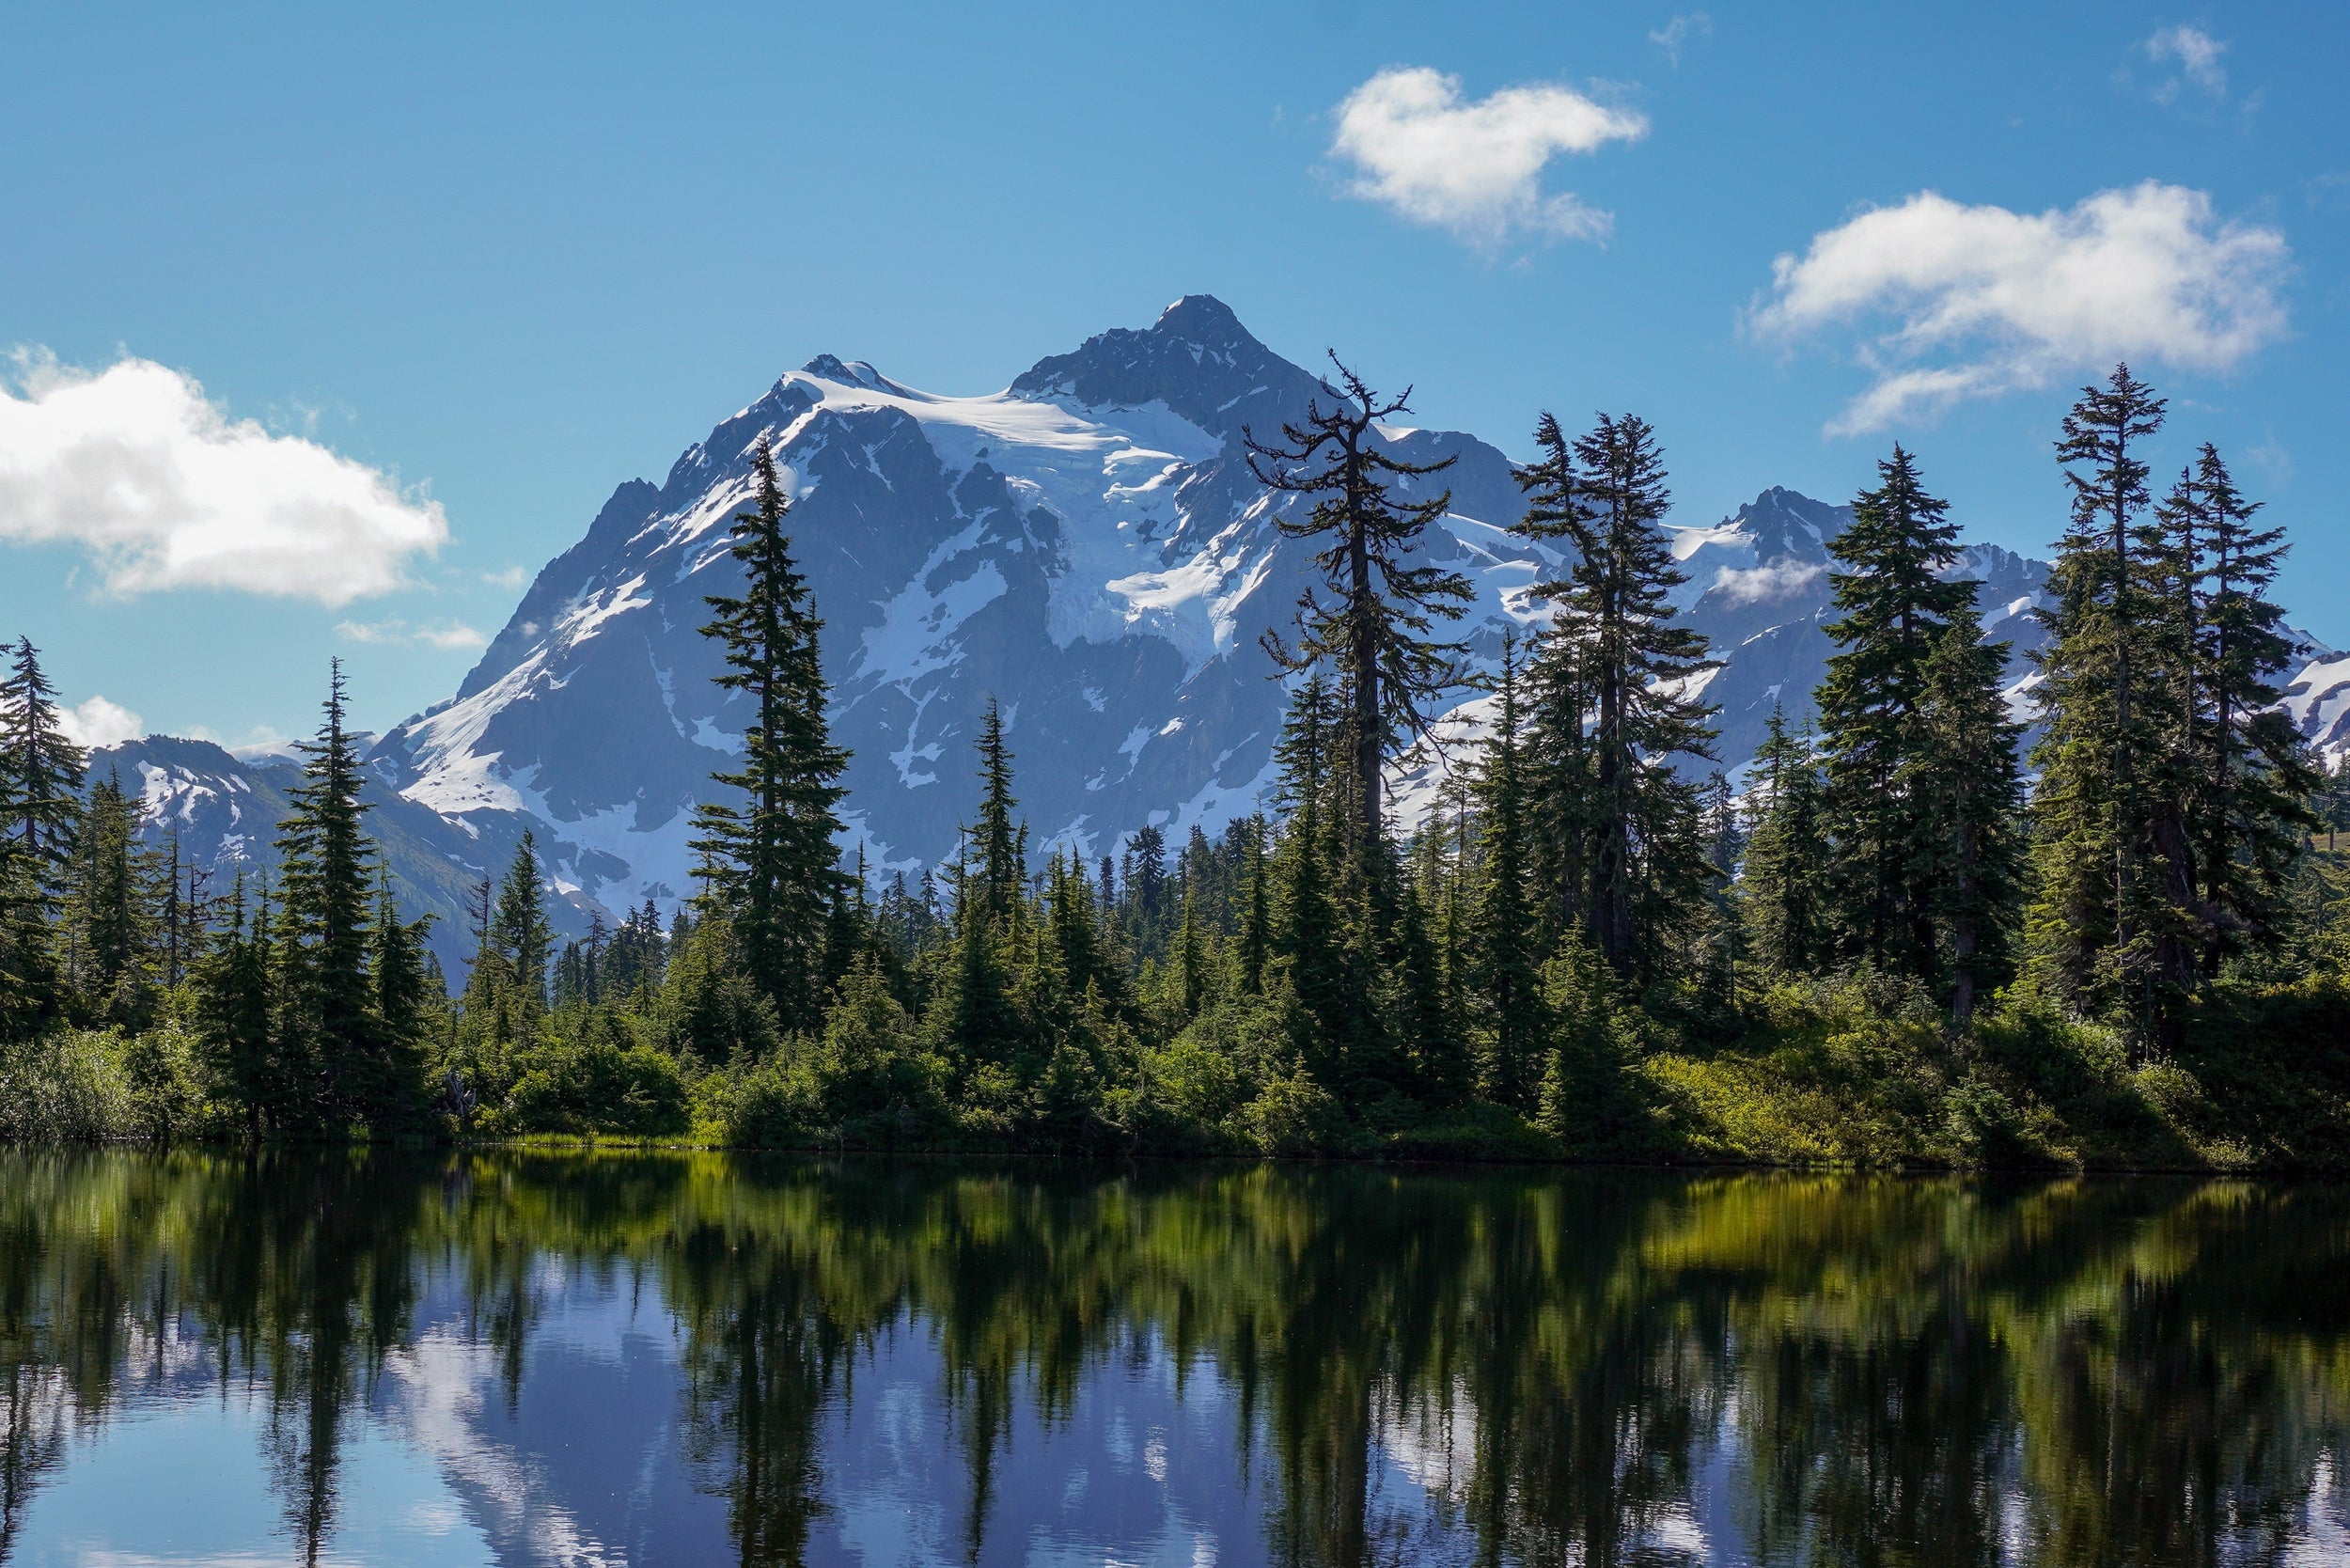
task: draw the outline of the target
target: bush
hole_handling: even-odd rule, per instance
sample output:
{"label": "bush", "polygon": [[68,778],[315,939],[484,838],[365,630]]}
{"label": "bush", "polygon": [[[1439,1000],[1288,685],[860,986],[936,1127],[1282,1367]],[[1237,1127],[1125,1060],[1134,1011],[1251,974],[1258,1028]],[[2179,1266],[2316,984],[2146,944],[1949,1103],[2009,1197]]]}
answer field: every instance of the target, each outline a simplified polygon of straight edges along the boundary
{"label": "bush", "polygon": [[1312,1080],[1301,1068],[1273,1080],[1238,1113],[1237,1119],[1248,1143],[1261,1152],[1271,1155],[1293,1155],[1344,1152],[1352,1142],[1340,1105],[1326,1089]]}
{"label": "bush", "polygon": [[709,1074],[697,1088],[696,1122],[703,1137],[729,1148],[776,1150],[810,1148],[820,1142],[824,1121],[817,1081],[804,1062],[787,1061],[780,1053],[764,1061],[744,1064]]}
{"label": "bush", "polygon": [[56,1030],[29,1041],[0,1045],[0,1139],[10,1141],[94,1141],[140,1137],[146,1135],[136,1093],[123,1065],[123,1041],[115,1031]]}
{"label": "bush", "polygon": [[491,1133],[605,1135],[634,1137],[677,1136],[686,1131],[686,1084],[677,1059],[655,1048],[623,1042],[601,1031],[588,1039],[552,1043],[535,1055],[500,1108],[484,1118],[483,1129]]}

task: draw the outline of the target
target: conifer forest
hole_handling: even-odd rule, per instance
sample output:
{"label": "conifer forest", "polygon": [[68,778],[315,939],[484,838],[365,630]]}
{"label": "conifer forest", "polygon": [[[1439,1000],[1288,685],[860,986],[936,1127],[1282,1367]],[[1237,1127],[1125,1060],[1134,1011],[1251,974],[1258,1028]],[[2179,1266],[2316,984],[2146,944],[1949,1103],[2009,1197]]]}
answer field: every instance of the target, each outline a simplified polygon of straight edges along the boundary
{"label": "conifer forest", "polygon": [[[794,560],[787,489],[762,448],[756,503],[732,520],[738,592],[710,599],[705,631],[754,719],[693,820],[697,886],[671,916],[650,903],[558,943],[534,843],[477,898],[469,967],[445,975],[419,922],[402,918],[370,834],[338,666],[270,877],[220,882],[140,828],[138,797],[69,742],[39,650],[20,640],[0,690],[0,1134],[22,1140],[617,1139],[754,1148],[2338,1170],[2350,1166],[2350,781],[2311,751],[2276,705],[2296,644],[2269,591],[2289,545],[2211,445],[2172,476],[2145,456],[2173,410],[2125,367],[2082,391],[2053,444],[2069,499],[2031,680],[2007,684],[1928,458],[1895,446],[1832,544],[1836,653],[1803,721],[1782,715],[1749,767],[1716,756],[1705,639],[1675,620],[1667,448],[1636,415],[1536,423],[1519,526],[1571,564],[1534,590],[1547,615],[1482,678],[1449,634],[1471,590],[1414,548],[1444,507],[1441,464],[1413,465],[1371,432],[1403,406],[1339,367],[1303,421],[1248,438],[1255,479],[1302,501],[1280,525],[1310,546],[1319,581],[1262,663],[1289,697],[1277,795],[1215,834],[1139,829],[1096,858],[1030,845],[1017,754],[993,709],[965,767],[966,829],[951,860],[918,873],[867,867],[842,828],[844,753],[828,733],[822,618]],[[1406,821],[1392,799],[1398,770],[1434,762],[1445,779],[1434,808]],[[1431,716],[1480,685],[1489,723],[1456,733]]]}

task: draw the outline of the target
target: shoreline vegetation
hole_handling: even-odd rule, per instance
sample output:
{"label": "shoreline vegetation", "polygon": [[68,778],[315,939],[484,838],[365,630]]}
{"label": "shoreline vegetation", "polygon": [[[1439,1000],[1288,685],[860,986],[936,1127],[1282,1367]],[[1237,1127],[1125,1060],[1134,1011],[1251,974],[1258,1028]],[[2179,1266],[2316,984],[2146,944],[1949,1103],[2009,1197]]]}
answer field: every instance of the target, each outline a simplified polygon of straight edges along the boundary
{"label": "shoreline vegetation", "polygon": [[[1179,843],[1149,825],[1101,854],[1031,849],[1017,803],[1012,718],[989,706],[978,734],[974,816],[953,860],[911,879],[840,858],[843,754],[828,738],[817,610],[789,550],[789,502],[764,447],[732,540],[741,589],[709,601],[744,746],[694,818],[698,895],[666,919],[652,902],[558,944],[533,842],[478,898],[471,968],[453,997],[416,922],[402,920],[367,831],[338,666],[269,880],[216,887],[139,830],[138,803],[66,740],[36,649],[20,642],[0,708],[0,1141],[596,1140],[773,1150],[2308,1173],[2350,1171],[2350,779],[2326,770],[2276,707],[2296,648],[2267,591],[2286,548],[2207,446],[2158,498],[2143,453],[2167,411],[2124,368],[2081,395],[2057,446],[2075,506],[2056,560],[2034,678],[2012,713],[2003,645],[1984,645],[1954,525],[1899,447],[1832,546],[1838,651],[1803,727],[1780,718],[1736,792],[1712,754],[1705,640],[1675,623],[1663,457],[1644,421],[1605,415],[1579,439],[1542,417],[1521,526],[1567,563],[1531,594],[1547,617],[1490,658],[1444,637],[1469,588],[1415,547],[1447,508],[1441,468],[1397,462],[1374,430],[1404,406],[1337,364],[1302,422],[1246,442],[1279,529],[1308,549],[1316,585],[1266,655],[1292,698],[1268,809]],[[1397,821],[1389,779],[1444,750],[1447,780],[1421,822]],[[1482,732],[1449,732],[1434,716],[1482,691]]]}

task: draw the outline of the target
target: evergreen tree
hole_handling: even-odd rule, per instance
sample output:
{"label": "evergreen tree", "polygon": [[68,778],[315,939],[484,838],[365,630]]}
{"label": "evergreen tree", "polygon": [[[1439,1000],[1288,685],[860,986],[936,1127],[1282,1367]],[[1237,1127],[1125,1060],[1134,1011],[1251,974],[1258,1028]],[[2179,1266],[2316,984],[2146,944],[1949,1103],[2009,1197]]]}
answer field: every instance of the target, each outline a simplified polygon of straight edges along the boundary
{"label": "evergreen tree", "polygon": [[2089,386],[2067,417],[2057,452],[2073,493],[2072,519],[2049,577],[2048,645],[2036,655],[2044,679],[2035,695],[2046,726],[2033,757],[2042,778],[2033,797],[2036,896],[2028,925],[2044,972],[2055,988],[2090,1012],[2118,1011],[2135,1022],[2134,1049],[2141,1048],[2158,1014],[2176,1015],[2154,971],[2156,944],[2178,937],[2175,916],[2161,917],[2159,889],[2176,879],[2156,875],[2153,899],[2141,866],[2150,850],[2150,794],[2138,762],[2157,741],[2138,685],[2159,624],[2142,607],[2141,516],[2150,499],[2142,445],[2161,428],[2165,404],[2120,365],[2104,386]]}
{"label": "evergreen tree", "polygon": [[525,830],[501,884],[487,927],[487,949],[495,953],[517,1025],[537,1019],[546,1011],[549,964],[555,937],[545,908],[543,871],[536,853],[534,833]]}
{"label": "evergreen tree", "polygon": [[1399,746],[1430,741],[1431,702],[1464,682],[1463,645],[1430,636],[1435,619],[1457,619],[1474,596],[1465,578],[1416,557],[1416,545],[1428,525],[1449,510],[1449,492],[1406,502],[1394,492],[1451,466],[1452,459],[1415,465],[1383,451],[1374,434],[1378,422],[1408,410],[1408,394],[1385,401],[1333,355],[1340,385],[1324,381],[1302,423],[1282,425],[1282,445],[1267,445],[1244,431],[1251,471],[1270,491],[1315,498],[1305,518],[1275,514],[1284,536],[1321,541],[1312,560],[1329,598],[1310,588],[1299,602],[1299,638],[1294,648],[1269,633],[1264,644],[1284,671],[1334,669],[1346,708],[1352,858],[1372,881],[1383,880],[1387,853],[1382,792],[1384,763]]}
{"label": "evergreen tree", "polygon": [[2265,597],[2286,555],[2281,529],[2253,525],[2261,506],[2242,496],[2216,448],[2206,443],[2179,495],[2201,547],[2195,568],[2193,665],[2203,745],[2189,769],[2186,815],[2191,855],[2200,870],[2201,967],[2205,980],[2217,974],[2223,959],[2249,949],[2275,946],[2285,921],[2285,901],[2309,832],[2322,824],[2311,805],[2326,780],[2283,710],[2278,682],[2300,650],[2282,624],[2282,611]]}
{"label": "evergreen tree", "polygon": [[[1670,967],[1675,938],[1702,905],[1707,874],[1700,835],[1698,789],[1673,772],[1670,757],[1712,758],[1709,708],[1683,695],[1693,678],[1714,666],[1702,635],[1673,624],[1668,594],[1684,582],[1659,527],[1670,499],[1652,428],[1635,416],[1601,416],[1592,432],[1569,446],[1555,418],[1545,413],[1534,432],[1543,458],[1519,475],[1530,507],[1519,529],[1532,537],[1570,539],[1578,555],[1568,579],[1537,584],[1536,592],[1558,606],[1544,641],[1569,644],[1575,685],[1590,693],[1588,737],[1589,789],[1571,815],[1587,837],[1578,870],[1589,880],[1575,905],[1604,960],[1618,973],[1646,983]],[[1560,790],[1577,783],[1553,774],[1543,784]]]}
{"label": "evergreen tree", "polygon": [[0,683],[0,802],[8,835],[24,849],[46,898],[52,901],[62,892],[74,832],[81,814],[80,792],[86,767],[86,753],[64,733],[54,688],[40,667],[38,649],[22,637],[14,651],[9,674]]}
{"label": "evergreen tree", "polygon": [[1265,966],[1270,954],[1272,936],[1272,903],[1268,862],[1264,850],[1268,827],[1261,814],[1247,819],[1245,850],[1244,914],[1240,929],[1239,954],[1243,990],[1252,996],[1263,993]]}
{"label": "evergreen tree", "polygon": [[1750,791],[1747,806],[1751,825],[1744,864],[1743,902],[1753,957],[1768,970],[1787,977],[1815,974],[1827,961],[1830,943],[1819,886],[1826,854],[1818,770],[1810,739],[1790,733],[1782,711],[1775,707],[1754,764],[1759,785]]}
{"label": "evergreen tree", "polygon": [[1479,779],[1480,870],[1475,927],[1475,984],[1480,1023],[1479,1090],[1496,1103],[1531,1110],[1539,1089],[1545,1038],[1540,1005],[1540,968],[1528,849],[1527,793],[1521,753],[1521,690],[1515,641],[1505,637],[1495,722]]}
{"label": "evergreen tree", "polygon": [[389,1078],[382,1061],[388,1045],[377,1025],[368,967],[375,851],[364,829],[359,757],[345,725],[345,681],[337,660],[332,666],[324,719],[315,741],[302,744],[304,782],[290,791],[291,806],[276,841],[281,866],[276,958],[282,999],[278,1027],[288,1065],[308,1094],[311,1114],[330,1123],[349,1119],[366,1121],[404,1109],[369,1098]]}
{"label": "evergreen tree", "polygon": [[978,822],[973,833],[979,857],[976,886],[964,890],[977,896],[979,915],[993,926],[1013,919],[1026,881],[1026,867],[1021,851],[1021,834],[1013,814],[1017,802],[1011,792],[1011,756],[1005,742],[999,704],[991,697],[983,715],[979,745],[982,794]]}
{"label": "evergreen tree", "polygon": [[[943,1046],[975,1067],[1011,1068],[1026,1054],[1030,1040],[1012,993],[1019,979],[1012,958],[1021,946],[1022,902],[1026,881],[1024,852],[1025,833],[1014,825],[1011,762],[995,703],[991,699],[983,720],[979,746],[982,794],[978,824],[950,871],[954,897],[954,943],[945,994]],[[975,839],[980,858],[977,869],[970,864],[970,846]]]}
{"label": "evergreen tree", "polygon": [[155,931],[137,839],[134,809],[121,789],[118,776],[112,771],[90,791],[73,847],[65,913],[71,964],[69,979],[86,1010],[93,1016],[134,1030],[146,1026],[151,1008],[151,951]]}
{"label": "evergreen tree", "polygon": [[1964,598],[1950,609],[1921,671],[1917,747],[1893,784],[1914,807],[1915,837],[1909,881],[1941,948],[1952,1021],[1963,1029],[1971,1019],[1979,996],[2004,979],[2022,886],[2025,852],[2022,825],[2022,784],[2015,752],[2022,728],[2010,720],[2002,689],[2007,644],[1983,644],[1972,583]]}
{"label": "evergreen tree", "polygon": [[232,886],[227,917],[210,951],[196,964],[196,1030],[207,1062],[225,1101],[242,1111],[248,1138],[258,1137],[266,1124],[275,1124],[288,1101],[288,1088],[276,1046],[272,993],[273,956],[269,942],[266,897],[248,925],[244,879],[240,873]]}
{"label": "evergreen tree", "polygon": [[1825,766],[1823,806],[1829,833],[1827,880],[1833,903],[1829,923],[1845,953],[1885,972],[1936,980],[1936,945],[1929,907],[1934,889],[1919,861],[1921,807],[1907,786],[1922,777],[1924,672],[1945,625],[1974,599],[1974,584],[1944,577],[1958,559],[1957,528],[1947,521],[1947,503],[1925,493],[1913,456],[1899,446],[1878,466],[1880,485],[1855,497],[1853,521],[1827,547],[1841,569],[1829,577],[1841,619],[1825,628],[1840,647],[1816,695]]}
{"label": "evergreen tree", "polygon": [[1291,810],[1274,859],[1274,948],[1288,964],[1287,978],[1297,1002],[1296,1016],[1305,1035],[1295,1043],[1308,1073],[1326,1089],[1343,1088],[1368,1004],[1352,982],[1333,875],[1340,839],[1324,820],[1334,768],[1324,686],[1311,676],[1295,694],[1276,755],[1281,765],[1280,795]]}
{"label": "evergreen tree", "polygon": [[1708,1007],[1718,1012],[1736,1007],[1741,974],[1746,965],[1745,929],[1737,882],[1747,840],[1726,774],[1716,771],[1707,780],[1702,815],[1705,865],[1708,872],[1705,907],[1699,933],[1698,977],[1700,996]]}
{"label": "evergreen tree", "polygon": [[430,915],[411,922],[400,919],[387,877],[380,888],[374,924],[374,946],[371,960],[376,1012],[387,1038],[395,1043],[403,1058],[408,1058],[416,1043],[424,1039],[444,997],[433,977],[426,943],[432,918]]}
{"label": "evergreen tree", "polygon": [[782,527],[788,509],[768,444],[762,439],[755,456],[757,504],[733,519],[731,556],[744,570],[741,595],[708,597],[714,618],[703,634],[723,643],[727,669],[716,682],[752,703],[740,768],[713,774],[717,783],[743,792],[744,804],[708,803],[696,815],[696,849],[711,895],[726,908],[753,984],[769,999],[786,1031],[810,1031],[821,1024],[827,960],[823,948],[833,908],[845,892],[837,852],[838,784],[848,755],[830,742],[818,638],[822,627]]}

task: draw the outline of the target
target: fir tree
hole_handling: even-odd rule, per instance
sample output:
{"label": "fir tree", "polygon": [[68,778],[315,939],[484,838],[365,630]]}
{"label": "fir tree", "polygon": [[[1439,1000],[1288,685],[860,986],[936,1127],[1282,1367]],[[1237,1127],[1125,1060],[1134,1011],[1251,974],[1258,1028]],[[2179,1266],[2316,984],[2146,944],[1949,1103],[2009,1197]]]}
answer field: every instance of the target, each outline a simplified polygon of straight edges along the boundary
{"label": "fir tree", "polygon": [[1249,996],[1261,996],[1272,936],[1272,903],[1268,863],[1264,849],[1267,828],[1261,814],[1247,819],[1245,844],[1244,914],[1239,933],[1239,956],[1242,988]]}
{"label": "fir tree", "polygon": [[2283,626],[2281,610],[2265,597],[2286,555],[2281,529],[2254,525],[2260,505],[2242,496],[2216,448],[2206,443],[2172,501],[2182,538],[2191,529],[2198,545],[2189,569],[2194,713],[2202,743],[2186,767],[2187,853],[2199,869],[2200,966],[2207,980],[2232,954],[2275,945],[2281,933],[2288,892],[2309,832],[2321,824],[2311,804],[2324,778],[2281,707],[2278,681],[2301,650]]}
{"label": "fir tree", "polygon": [[283,998],[279,1027],[290,1070],[306,1083],[315,1115],[332,1121],[349,1118],[364,1121],[401,1108],[371,1101],[363,1086],[384,1084],[381,1059],[387,1044],[377,1027],[368,969],[375,851],[365,831],[359,758],[345,725],[345,681],[337,660],[332,666],[324,719],[315,741],[302,744],[304,782],[290,792],[291,803],[276,841],[282,863],[276,955]]}
{"label": "fir tree", "polygon": [[1950,610],[1922,669],[1918,747],[1894,783],[1916,811],[1910,880],[1942,950],[1952,1020],[1963,1030],[1971,1019],[1979,996],[2005,978],[2023,877],[2022,786],[2015,750],[2022,729],[2009,718],[2002,688],[2007,644],[1983,644],[1972,583],[1964,599]]}
{"label": "fir tree", "polygon": [[1829,576],[1841,618],[1825,628],[1841,651],[1832,656],[1816,696],[1825,766],[1824,809],[1829,832],[1828,884],[1834,902],[1829,926],[1841,936],[1847,953],[1879,970],[1934,981],[1937,957],[1929,907],[1933,888],[1919,860],[1920,806],[1906,786],[1921,775],[1925,671],[1943,627],[1973,599],[1974,585],[1944,577],[1958,559],[1957,528],[1947,521],[1947,503],[1925,493],[1912,455],[1899,446],[1878,466],[1879,485],[1855,497],[1853,521],[1827,547],[1841,569]]}
{"label": "fir tree", "polygon": [[741,595],[708,597],[714,617],[703,634],[722,642],[727,669],[716,682],[752,703],[740,768],[713,774],[717,783],[742,792],[744,804],[712,803],[697,812],[695,848],[711,895],[726,907],[752,980],[787,1030],[813,1030],[821,1022],[827,961],[823,948],[831,913],[845,890],[837,860],[838,783],[848,755],[830,742],[818,640],[822,626],[782,526],[788,510],[768,444],[762,439],[755,453],[756,506],[734,518],[732,557],[744,570]]}
{"label": "fir tree", "polygon": [[498,967],[518,1023],[538,1018],[546,1011],[549,964],[555,936],[544,904],[544,874],[536,853],[534,833],[525,830],[498,889],[496,902],[488,921],[486,949],[497,955]]}
{"label": "fir tree", "polygon": [[1312,559],[1324,584],[1301,598],[1295,647],[1268,633],[1264,644],[1284,671],[1334,669],[1346,705],[1350,819],[1355,862],[1369,873],[1384,869],[1387,852],[1382,793],[1385,761],[1399,746],[1428,742],[1433,699],[1464,682],[1463,645],[1431,636],[1434,620],[1458,619],[1474,595],[1463,576],[1416,557],[1416,545],[1428,525],[1449,510],[1449,492],[1409,502],[1394,492],[1451,466],[1451,457],[1432,464],[1411,464],[1382,449],[1373,432],[1379,421],[1408,411],[1408,394],[1385,401],[1332,355],[1340,384],[1321,382],[1322,399],[1310,400],[1303,424],[1283,424],[1280,445],[1267,445],[1244,431],[1252,473],[1271,491],[1315,498],[1305,518],[1275,514],[1284,536],[1322,541]]}
{"label": "fir tree", "polygon": [[1521,755],[1521,690],[1515,639],[1505,637],[1495,722],[1479,780],[1480,872],[1475,927],[1475,986],[1480,1022],[1479,1089],[1496,1103],[1531,1110],[1539,1089],[1545,1035],[1540,1007],[1540,970],[1528,851],[1527,792]]}
{"label": "fir tree", "polygon": [[273,1017],[272,959],[265,898],[248,925],[244,880],[241,873],[232,886],[227,917],[210,951],[195,964],[197,1035],[212,1076],[225,1101],[243,1113],[247,1137],[257,1137],[285,1106],[289,1087],[281,1071]]}
{"label": "fir tree", "polygon": [[1819,886],[1826,851],[1817,765],[1810,739],[1790,733],[1782,711],[1775,707],[1754,765],[1758,786],[1750,791],[1747,806],[1751,825],[1743,869],[1743,905],[1754,958],[1768,970],[1787,977],[1816,973],[1826,963],[1830,942]]}
{"label": "fir tree", "polygon": [[[1569,644],[1576,686],[1589,692],[1588,792],[1573,815],[1586,838],[1578,870],[1589,881],[1576,904],[1601,955],[1616,972],[1646,983],[1669,967],[1674,937],[1702,904],[1706,874],[1698,823],[1698,790],[1674,773],[1669,757],[1712,758],[1708,708],[1683,695],[1691,680],[1714,666],[1701,635],[1673,624],[1668,594],[1684,582],[1659,527],[1670,499],[1652,429],[1635,416],[1601,416],[1592,432],[1569,446],[1555,418],[1545,413],[1534,432],[1543,459],[1519,475],[1530,507],[1519,528],[1534,538],[1568,538],[1578,556],[1568,579],[1537,584],[1536,592],[1558,606],[1544,641]],[[1544,786],[1564,789],[1575,782],[1553,775]]]}
{"label": "fir tree", "polygon": [[2158,994],[2152,958],[2164,932],[2142,873],[2152,812],[2138,760],[2155,739],[2137,683],[2146,663],[2144,646],[2160,629],[2141,608],[2140,515],[2150,500],[2142,445],[2160,429],[2165,404],[2122,365],[2103,386],[2089,386],[2067,417],[2057,451],[2073,494],[2072,518],[2049,578],[2048,645],[2036,655],[2044,679],[2035,695],[2046,726],[2033,757],[2042,777],[2033,800],[2036,895],[2029,928],[2044,971],[2057,989],[2092,1012],[2118,1011],[2137,1022],[2133,1048],[2141,1047],[2157,1011],[2174,1012]]}
{"label": "fir tree", "polygon": [[982,794],[978,822],[973,833],[979,859],[976,886],[965,890],[977,897],[979,914],[989,924],[999,925],[1013,918],[1027,877],[1025,857],[1020,852],[1021,835],[1013,814],[1018,802],[1011,792],[1011,756],[1005,742],[1000,708],[992,697],[983,714],[979,746]]}
{"label": "fir tree", "polygon": [[148,900],[133,808],[121,789],[118,776],[111,772],[93,788],[83,813],[71,858],[65,917],[70,933],[71,982],[91,1015],[133,1029],[145,1027],[149,1011],[150,963],[155,923]]}
{"label": "fir tree", "polygon": [[1702,816],[1702,833],[1707,877],[1705,906],[1699,934],[1698,978],[1700,998],[1718,1013],[1735,1008],[1742,973],[1747,962],[1738,879],[1747,840],[1726,775],[1716,771],[1707,780]]}
{"label": "fir tree", "polygon": [[54,687],[41,670],[38,650],[24,637],[14,651],[10,674],[0,682],[0,809],[5,811],[8,834],[23,848],[47,898],[53,901],[62,890],[74,833],[81,815],[80,791],[86,767],[86,753],[64,733]]}

